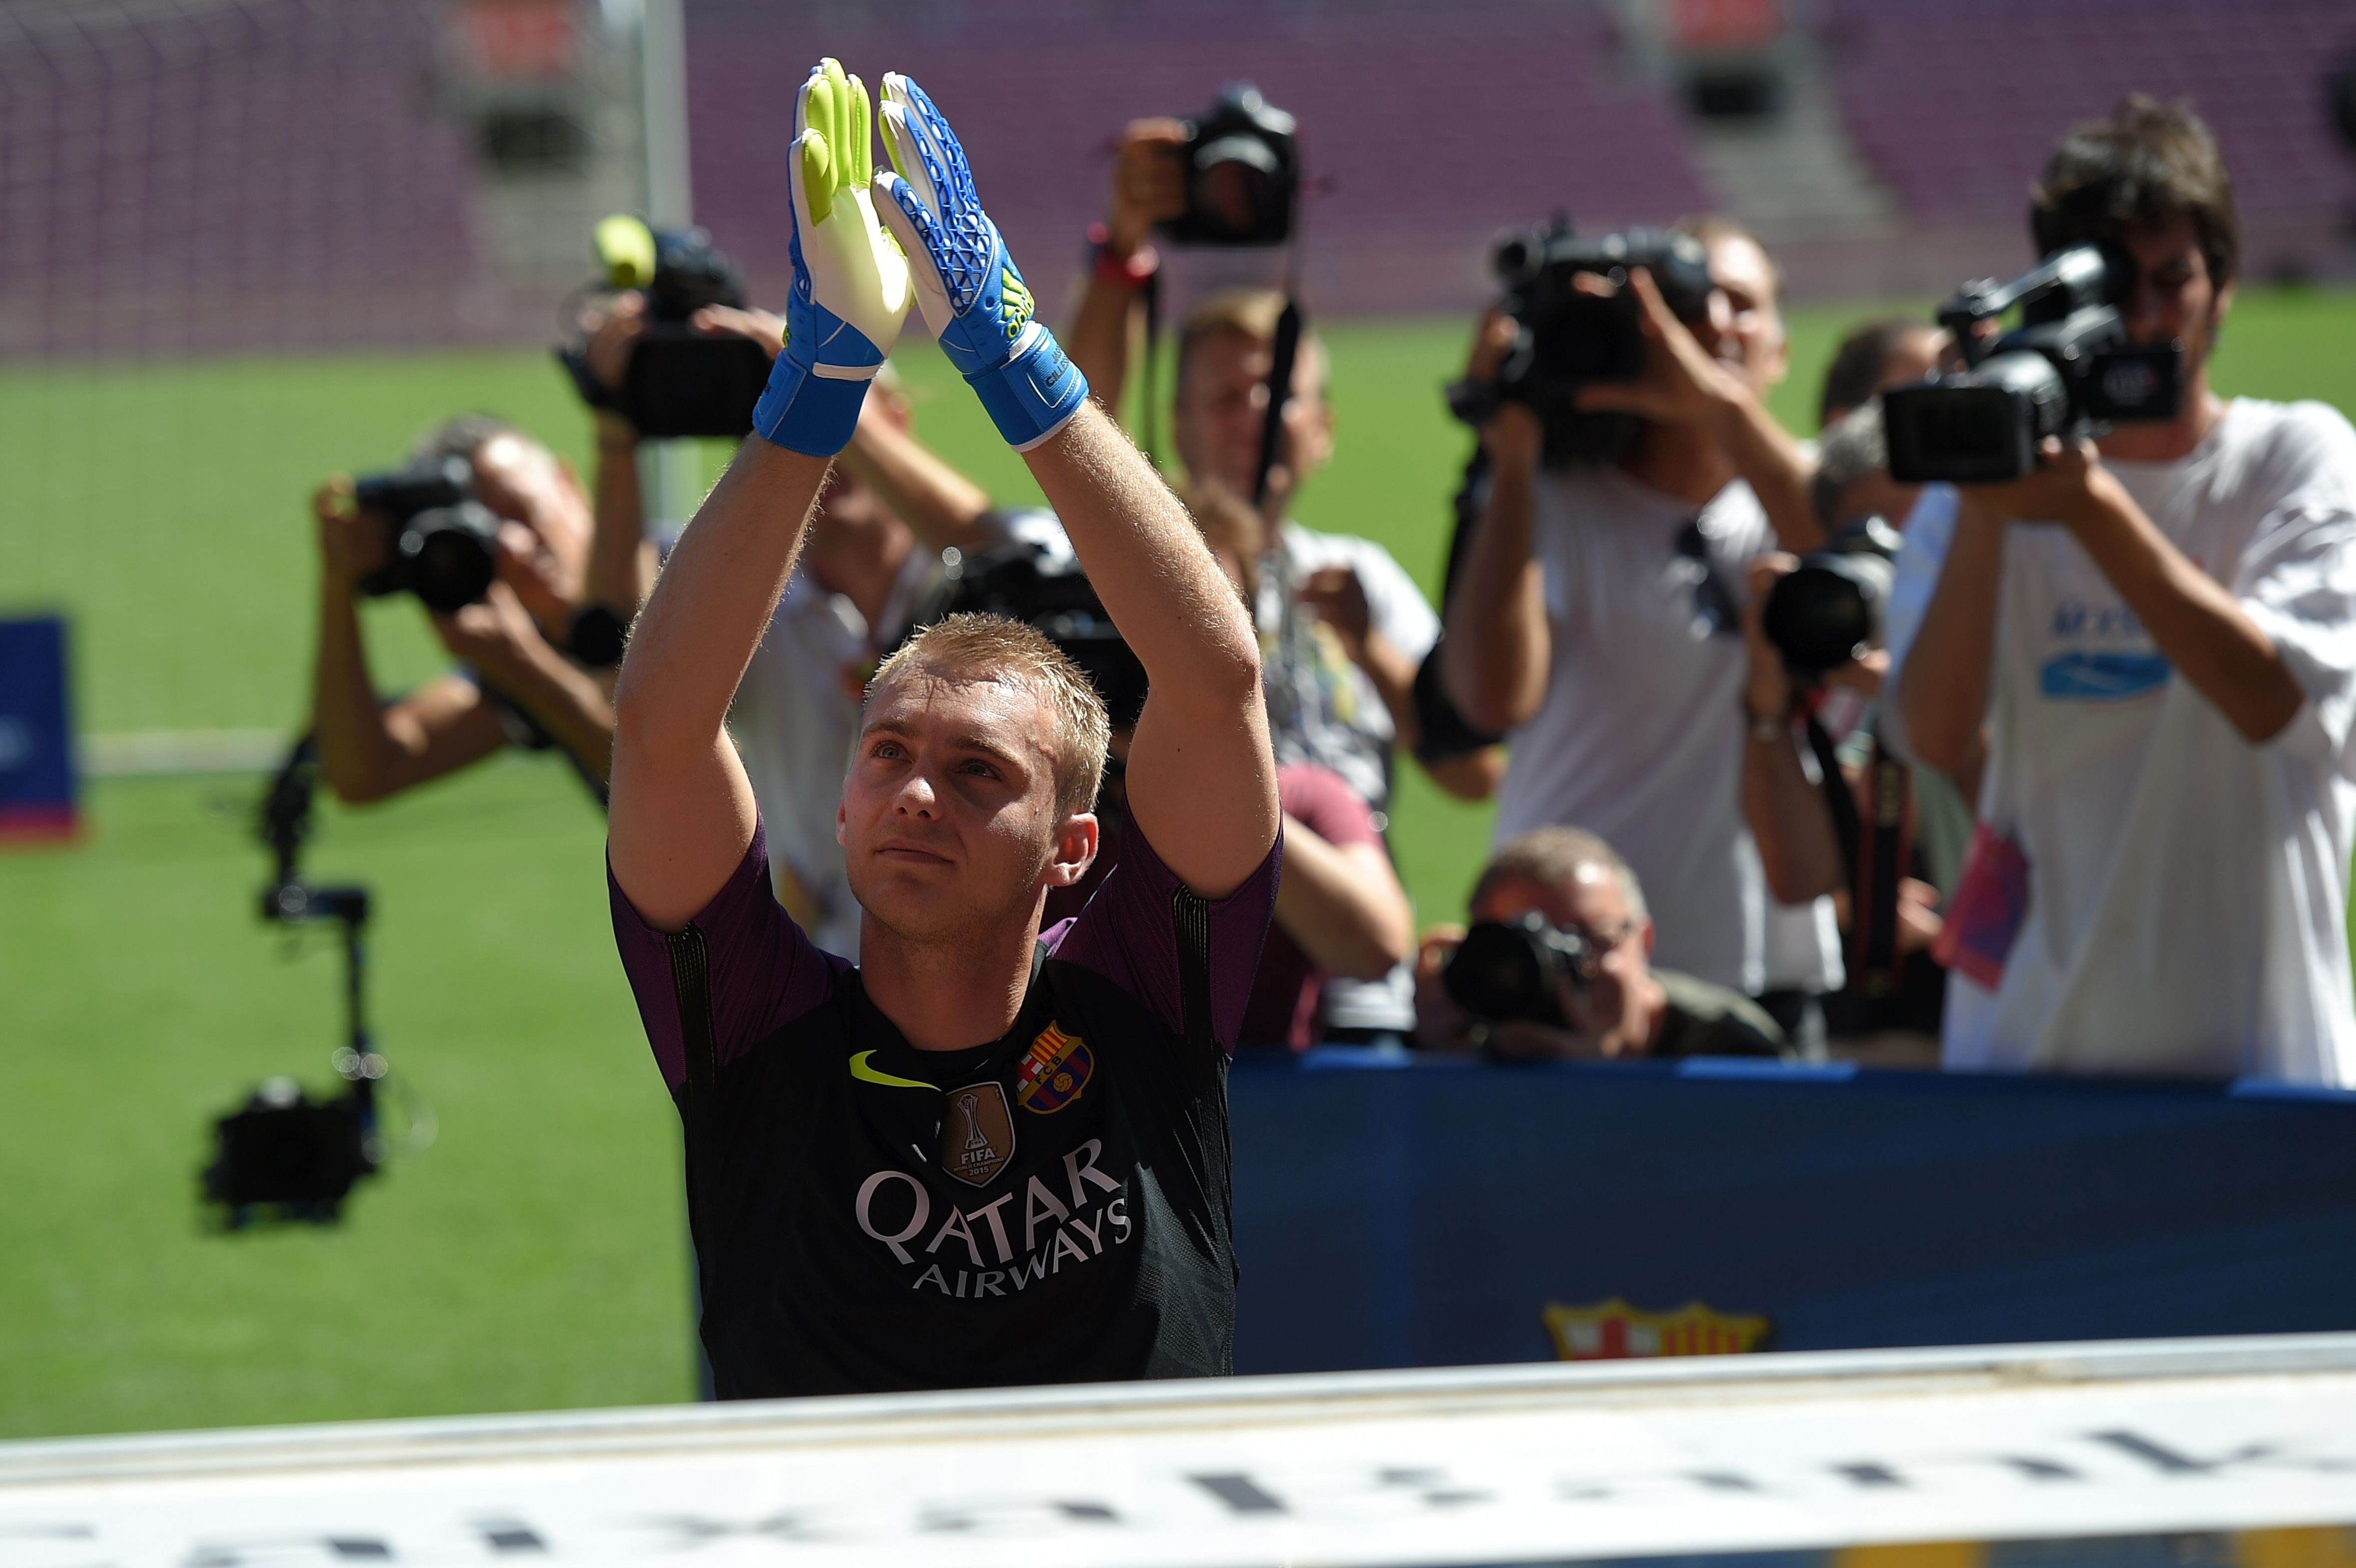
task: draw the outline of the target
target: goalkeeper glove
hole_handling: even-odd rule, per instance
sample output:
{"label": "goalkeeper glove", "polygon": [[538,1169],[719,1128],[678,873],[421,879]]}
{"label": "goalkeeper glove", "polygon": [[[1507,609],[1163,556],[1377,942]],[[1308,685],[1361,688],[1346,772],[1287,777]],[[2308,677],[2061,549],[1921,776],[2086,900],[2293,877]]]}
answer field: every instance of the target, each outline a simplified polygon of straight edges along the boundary
{"label": "goalkeeper glove", "polygon": [[786,313],[786,341],[753,416],[755,432],[773,443],[811,455],[831,456],[849,443],[868,387],[897,336],[910,301],[909,270],[898,242],[879,226],[870,190],[873,169],[869,98],[862,81],[828,58],[806,79],[798,96],[789,179],[794,230],[790,251],[795,274]]}
{"label": "goalkeeper glove", "polygon": [[1028,451],[1052,437],[1078,410],[1088,395],[1087,380],[1034,316],[1035,304],[996,228],[978,202],[967,157],[951,128],[922,89],[903,75],[888,72],[883,81],[884,142],[896,173],[877,176],[883,216],[905,249],[917,305],[948,357],[971,385],[1004,438],[1018,450]]}

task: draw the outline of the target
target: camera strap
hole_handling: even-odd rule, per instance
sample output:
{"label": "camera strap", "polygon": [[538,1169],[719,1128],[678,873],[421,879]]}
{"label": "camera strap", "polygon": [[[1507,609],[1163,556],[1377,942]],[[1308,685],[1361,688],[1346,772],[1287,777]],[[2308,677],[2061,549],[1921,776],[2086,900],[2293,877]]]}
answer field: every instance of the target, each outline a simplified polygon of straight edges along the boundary
{"label": "camera strap", "polygon": [[1159,372],[1162,307],[1162,269],[1158,265],[1142,282],[1141,288],[1144,309],[1143,383],[1139,395],[1141,444],[1147,460],[1159,472],[1162,468],[1157,433],[1160,394]]}
{"label": "camera strap", "polygon": [[1818,784],[1830,816],[1847,882],[1855,888],[1860,865],[1862,827],[1857,804],[1841,766],[1835,743],[1812,704],[1804,714],[1804,731],[1819,773]]}
{"label": "camera strap", "polygon": [[1904,763],[1887,748],[1876,726],[1865,781],[1869,822],[1858,838],[1858,859],[1852,871],[1853,902],[1850,986],[1871,997],[1893,995],[1900,986],[1904,960],[1899,944],[1900,884],[1906,872],[1912,850],[1913,806],[1910,776]]}

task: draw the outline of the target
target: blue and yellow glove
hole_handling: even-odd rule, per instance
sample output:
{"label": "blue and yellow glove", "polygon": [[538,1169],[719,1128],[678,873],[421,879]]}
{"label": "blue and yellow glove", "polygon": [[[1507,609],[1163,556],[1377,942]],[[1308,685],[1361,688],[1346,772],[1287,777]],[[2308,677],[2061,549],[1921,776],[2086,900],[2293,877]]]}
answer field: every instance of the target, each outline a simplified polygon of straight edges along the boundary
{"label": "blue and yellow glove", "polygon": [[798,97],[789,177],[794,231],[791,248],[794,279],[786,311],[787,338],[753,418],[756,432],[776,444],[811,455],[831,456],[849,443],[868,387],[897,336],[910,302],[910,272],[900,245],[878,222],[870,188],[873,174],[869,98],[862,82],[830,58],[811,70]]}
{"label": "blue and yellow glove", "polygon": [[966,156],[953,131],[921,88],[903,75],[888,72],[883,80],[882,130],[895,173],[876,176],[883,216],[905,251],[917,305],[946,355],[971,385],[1005,440],[1025,452],[1051,438],[1087,399],[1087,382],[1034,316],[1035,304],[996,228],[979,204]]}

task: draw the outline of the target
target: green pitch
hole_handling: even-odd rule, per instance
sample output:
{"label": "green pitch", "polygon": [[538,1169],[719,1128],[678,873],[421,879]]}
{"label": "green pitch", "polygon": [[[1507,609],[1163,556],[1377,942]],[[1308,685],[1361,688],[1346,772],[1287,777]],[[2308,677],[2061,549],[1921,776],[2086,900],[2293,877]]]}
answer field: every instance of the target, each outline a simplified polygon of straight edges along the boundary
{"label": "green pitch", "polygon": [[[308,868],[318,879],[365,880],[378,895],[373,958],[379,1043],[439,1118],[438,1142],[361,1190],[341,1228],[230,1236],[205,1232],[193,1197],[208,1124],[262,1076],[291,1072],[319,1087],[337,1030],[337,958],[324,935],[291,946],[252,912],[266,865],[246,826],[259,780],[239,776],[106,781],[90,789],[80,845],[0,858],[0,1436],[649,1402],[692,1396],[676,1126],[611,952],[595,810],[561,764],[515,757],[367,811],[324,805]],[[293,728],[306,700],[315,567],[304,497],[325,472],[386,465],[425,424],[466,408],[498,411],[582,461],[586,427],[552,365],[522,353],[376,356],[0,374],[0,612],[60,608],[71,617],[79,721],[85,731]],[[1470,438],[1442,414],[1436,389],[1462,357],[1465,325],[1449,321],[1332,329],[1339,452],[1299,507],[1307,524],[1377,539],[1435,592],[1451,489]],[[2222,389],[2356,405],[2356,295],[2263,293],[2242,302],[2217,365]],[[1422,919],[1456,916],[1487,840],[1488,813],[1441,799],[1403,763],[1392,836]],[[1011,502],[1035,499],[1024,472],[936,356],[904,355],[924,437]],[[414,682],[443,664],[412,604],[372,606],[367,628],[384,685]],[[1779,412],[1802,430],[1835,335],[1865,312],[1803,311]]]}

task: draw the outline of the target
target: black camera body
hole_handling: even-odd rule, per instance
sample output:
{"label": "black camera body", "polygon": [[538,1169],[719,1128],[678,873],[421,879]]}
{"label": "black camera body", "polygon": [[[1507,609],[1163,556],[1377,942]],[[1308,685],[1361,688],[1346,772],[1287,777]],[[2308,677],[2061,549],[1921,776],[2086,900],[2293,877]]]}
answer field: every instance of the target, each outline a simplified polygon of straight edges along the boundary
{"label": "black camera body", "polygon": [[631,350],[619,391],[609,391],[589,372],[584,342],[558,351],[560,358],[592,407],[612,407],[645,438],[741,437],[751,432],[753,411],[771,375],[772,358],[759,345],[739,336],[706,336],[689,324],[695,312],[710,304],[743,308],[747,300],[742,275],[703,229],[659,229],[635,218],[618,215],[599,224],[594,242],[605,288],[642,290],[647,306],[644,330]]}
{"label": "black camera body", "polygon": [[1762,610],[1762,631],[1795,677],[1810,682],[1861,656],[1879,642],[1883,614],[1894,577],[1894,559],[1901,542],[1900,535],[1880,517],[1869,517],[1836,534],[1826,549],[1804,556],[1797,568],[1772,583]]}
{"label": "black camera body", "polygon": [[1242,82],[1229,84],[1207,115],[1186,123],[1186,140],[1180,155],[1185,171],[1187,207],[1183,216],[1160,225],[1162,233],[1173,243],[1230,248],[1280,246],[1293,235],[1301,183],[1301,165],[1297,123],[1293,116],[1269,104],[1255,85]]}
{"label": "black camera body", "polygon": [[356,481],[354,501],[360,514],[380,520],[386,539],[387,564],[360,581],[360,592],[373,597],[408,591],[433,611],[446,613],[482,600],[494,579],[498,517],[473,496],[472,466],[462,457],[449,456],[399,471],[365,475]]}
{"label": "black camera body", "polygon": [[1583,994],[1595,953],[1580,934],[1554,928],[1535,910],[1511,922],[1475,922],[1446,963],[1441,979],[1450,997],[1469,1014],[1483,1020],[1529,1019],[1560,1028],[1569,1026],[1558,1002],[1558,982],[1568,980],[1576,991]]}
{"label": "black camera body", "polygon": [[[2023,477],[2036,468],[2038,444],[2048,436],[2073,440],[2098,433],[2115,422],[2166,421],[2177,415],[2181,399],[2181,344],[2138,347],[2130,342],[2119,306],[2135,282],[2133,259],[2113,246],[2080,245],[2057,251],[2027,274],[2006,284],[1986,279],[1967,285],[1940,310],[1939,318],[1962,347],[1968,369],[1915,387],[1892,389],[1881,395],[1891,477],[1901,483],[1999,483]],[[2023,325],[1987,344],[1976,330],[2018,305]]]}
{"label": "black camera body", "polygon": [[1104,701],[1113,729],[1134,725],[1146,699],[1147,678],[1143,665],[1127,645],[1068,546],[1060,551],[1019,540],[987,551],[969,553],[952,549],[943,551],[944,577],[916,616],[915,626],[927,625],[956,613],[996,613],[1032,625],[1079,666]]}
{"label": "black camera body", "polygon": [[362,1081],[353,1091],[327,1101],[315,1101],[290,1077],[272,1078],[254,1090],[244,1106],[215,1122],[217,1157],[202,1176],[205,1196],[226,1210],[230,1228],[241,1228],[264,1213],[285,1220],[332,1222],[356,1182],[379,1169],[382,1155]]}
{"label": "black camera body", "polygon": [[[1647,269],[1672,313],[1689,324],[1706,321],[1712,290],[1706,249],[1697,239],[1672,231],[1640,228],[1590,237],[1577,235],[1567,219],[1559,217],[1547,229],[1506,233],[1495,243],[1492,264],[1504,290],[1498,307],[1520,330],[1498,373],[1496,396],[1530,406],[1546,428],[1544,460],[1548,466],[1608,460],[1622,447],[1641,422],[1634,415],[1581,411],[1575,403],[1579,390],[1591,385],[1632,382],[1644,375],[1647,353],[1639,302],[1627,285],[1633,269]],[[1617,286],[1609,296],[1591,293],[1579,286],[1581,278],[1599,278]]]}

